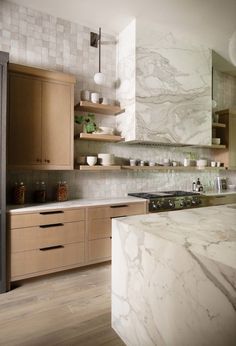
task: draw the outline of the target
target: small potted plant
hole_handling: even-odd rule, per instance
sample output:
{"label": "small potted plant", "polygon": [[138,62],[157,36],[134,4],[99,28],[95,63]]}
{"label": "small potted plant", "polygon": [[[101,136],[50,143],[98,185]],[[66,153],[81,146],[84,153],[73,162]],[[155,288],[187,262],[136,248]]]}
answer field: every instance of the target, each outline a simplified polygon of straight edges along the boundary
{"label": "small potted plant", "polygon": [[[76,131],[75,129],[75,132],[77,132],[92,133],[96,131],[97,126],[94,120],[95,119],[95,115],[93,113],[89,113],[86,115],[75,115],[75,125],[76,123],[78,130]],[[78,133],[74,133],[76,134]]]}

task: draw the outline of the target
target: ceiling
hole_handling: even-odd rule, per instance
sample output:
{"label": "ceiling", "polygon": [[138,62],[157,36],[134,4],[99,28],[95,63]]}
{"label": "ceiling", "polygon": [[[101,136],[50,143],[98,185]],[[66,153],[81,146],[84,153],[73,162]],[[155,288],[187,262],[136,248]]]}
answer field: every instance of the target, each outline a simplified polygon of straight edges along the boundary
{"label": "ceiling", "polygon": [[228,50],[228,46],[230,38],[236,30],[236,0],[133,0],[36,0],[11,0],[12,2],[56,16],[94,28],[102,27],[103,32],[114,34],[119,33],[134,17],[154,22],[159,26],[167,29],[173,32],[184,34],[198,43],[202,43],[222,55],[229,60]]}

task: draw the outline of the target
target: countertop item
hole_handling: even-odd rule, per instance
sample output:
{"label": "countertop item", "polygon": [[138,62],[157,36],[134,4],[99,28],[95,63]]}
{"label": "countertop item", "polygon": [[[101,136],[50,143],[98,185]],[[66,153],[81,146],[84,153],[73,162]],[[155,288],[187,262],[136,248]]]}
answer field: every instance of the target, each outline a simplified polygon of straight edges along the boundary
{"label": "countertop item", "polygon": [[7,211],[12,214],[18,214],[28,212],[36,212],[44,210],[46,211],[49,210],[59,209],[72,208],[87,207],[100,206],[112,204],[119,204],[130,203],[137,202],[135,203],[147,201],[145,199],[133,197],[121,197],[119,198],[96,199],[77,199],[64,202],[56,202],[41,204],[40,205],[36,204],[18,205],[8,205],[7,207]]}
{"label": "countertop item", "polygon": [[236,204],[226,205],[135,216],[112,220],[112,326],[127,345],[189,345],[193,346],[204,345],[235,345],[236,335],[236,313],[235,309],[236,293],[235,288],[236,266]]}

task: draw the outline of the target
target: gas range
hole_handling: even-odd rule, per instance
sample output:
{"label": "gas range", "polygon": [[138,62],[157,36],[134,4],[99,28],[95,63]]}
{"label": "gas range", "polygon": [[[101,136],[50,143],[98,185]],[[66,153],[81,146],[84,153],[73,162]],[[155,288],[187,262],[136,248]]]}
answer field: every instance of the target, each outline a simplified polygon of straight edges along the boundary
{"label": "gas range", "polygon": [[176,190],[178,191],[169,191],[134,193],[130,193],[127,195],[147,199],[148,201],[148,209],[150,213],[165,211],[192,208],[200,207],[204,205],[204,196],[200,195],[199,193],[186,191]]}

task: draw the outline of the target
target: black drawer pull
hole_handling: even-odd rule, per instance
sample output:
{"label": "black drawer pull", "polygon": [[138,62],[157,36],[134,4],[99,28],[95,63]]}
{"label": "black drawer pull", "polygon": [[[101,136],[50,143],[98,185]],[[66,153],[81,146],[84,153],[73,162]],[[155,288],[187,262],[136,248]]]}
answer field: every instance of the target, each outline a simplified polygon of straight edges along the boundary
{"label": "black drawer pull", "polygon": [[50,211],[46,212],[40,212],[41,215],[45,215],[56,214],[60,214],[65,212],[63,211]]}
{"label": "black drawer pull", "polygon": [[112,236],[110,236],[110,239],[112,239]]}
{"label": "black drawer pull", "polygon": [[42,228],[46,228],[55,227],[64,226],[64,224],[62,223],[56,223],[54,224],[41,225],[38,227]]}
{"label": "black drawer pull", "polygon": [[113,205],[109,207],[111,208],[121,208],[128,207],[128,205],[124,205],[126,204],[122,205]]}
{"label": "black drawer pull", "polygon": [[111,217],[111,219],[121,218],[122,217],[127,217],[129,215],[119,215],[121,216]]}
{"label": "black drawer pull", "polygon": [[64,248],[64,246],[60,245],[56,245],[58,246],[54,246],[43,248],[38,249],[41,251],[47,251],[57,249]]}

